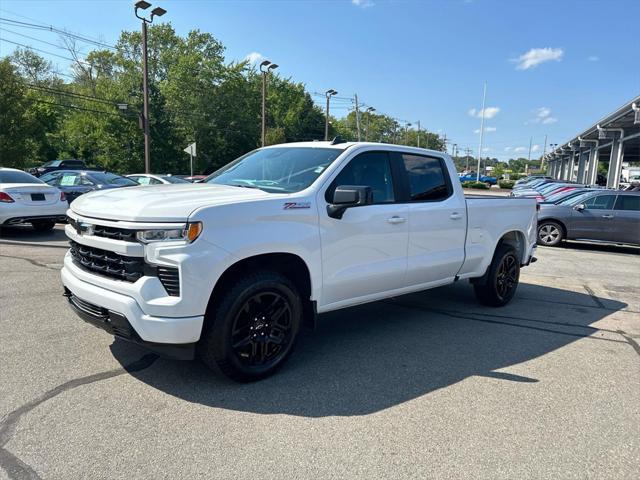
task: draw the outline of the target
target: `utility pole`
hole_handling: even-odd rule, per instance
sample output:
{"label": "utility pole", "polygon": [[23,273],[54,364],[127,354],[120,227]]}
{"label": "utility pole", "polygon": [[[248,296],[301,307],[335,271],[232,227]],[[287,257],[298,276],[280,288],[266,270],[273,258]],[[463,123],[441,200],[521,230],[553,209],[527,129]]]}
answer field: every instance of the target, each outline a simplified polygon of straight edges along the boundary
{"label": "utility pole", "polygon": [[457,154],[457,144],[454,143],[453,146],[452,150],[453,158],[456,158]]}
{"label": "utility pole", "polygon": [[270,71],[278,68],[278,65],[269,61],[270,60],[264,60],[260,65],[260,71],[262,74],[262,98],[261,133],[261,146],[264,147],[266,142],[266,98],[267,78]]}
{"label": "utility pole", "polygon": [[160,7],[153,8],[149,19],[148,19],[137,14],[139,9],[145,10],[151,7],[151,3],[143,0],[139,0],[134,5],[135,8],[134,13],[136,17],[142,21],[142,39],[143,69],[143,116],[144,152],[145,173],[151,173],[150,160],[150,150],[151,144],[149,120],[149,90],[148,67],[148,53],[147,42],[148,44],[147,24],[151,24],[155,16],[159,17],[165,14],[167,11]]}
{"label": "utility pole", "polygon": [[487,81],[484,82],[483,97],[481,115],[480,137],[478,153],[477,170],[477,180],[479,183],[480,179],[481,159],[483,145],[484,123],[485,111],[486,101]]}
{"label": "utility pole", "polygon": [[472,151],[468,146],[465,150],[466,158],[466,166],[465,171],[468,172],[469,170],[469,159],[471,155]]}
{"label": "utility pole", "polygon": [[528,155],[528,160],[530,163],[531,159],[532,142],[532,137],[530,137],[530,141]]}
{"label": "utility pole", "polygon": [[420,135],[421,127],[420,120],[418,120],[417,123],[417,147],[420,148]]}
{"label": "utility pole", "polygon": [[405,145],[408,145],[409,143],[409,127],[413,126],[412,125],[411,123],[406,123],[405,128]]}
{"label": "utility pole", "polygon": [[325,132],[325,141],[328,141],[329,127],[330,100],[331,96],[336,95],[338,92],[332,89],[329,90],[325,92],[326,100],[326,111]]}
{"label": "utility pole", "polygon": [[547,135],[545,134],[543,153],[543,154],[541,158],[540,168],[541,172],[543,169],[545,156],[546,156],[547,139]]}
{"label": "utility pole", "polygon": [[361,131],[360,126],[359,107],[358,98],[357,94],[354,94],[355,100],[355,110],[356,118],[357,138],[358,142],[362,141],[361,140]]}

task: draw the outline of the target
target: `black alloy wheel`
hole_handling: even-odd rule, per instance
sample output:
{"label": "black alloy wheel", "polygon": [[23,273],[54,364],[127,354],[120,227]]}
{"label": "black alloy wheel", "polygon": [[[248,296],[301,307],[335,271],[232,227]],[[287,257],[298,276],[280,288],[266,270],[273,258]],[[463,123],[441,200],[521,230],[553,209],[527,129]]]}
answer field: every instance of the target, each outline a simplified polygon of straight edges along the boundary
{"label": "black alloy wheel", "polygon": [[264,291],[255,294],[247,299],[236,315],[232,326],[231,339],[232,347],[239,361],[248,366],[254,366],[267,367],[278,362],[286,351],[292,337],[292,308],[286,298],[277,291]]}
{"label": "black alloy wheel", "polygon": [[510,298],[517,287],[519,275],[519,267],[517,259],[514,255],[505,255],[502,259],[498,267],[496,278],[496,291],[499,297],[502,299]]}

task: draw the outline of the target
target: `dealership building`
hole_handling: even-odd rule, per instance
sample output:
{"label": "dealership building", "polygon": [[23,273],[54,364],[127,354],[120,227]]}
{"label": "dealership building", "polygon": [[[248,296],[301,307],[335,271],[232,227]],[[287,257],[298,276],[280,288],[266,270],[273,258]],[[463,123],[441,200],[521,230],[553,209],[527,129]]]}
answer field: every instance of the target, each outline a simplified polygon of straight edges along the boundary
{"label": "dealership building", "polygon": [[623,167],[632,162],[640,162],[640,96],[638,96],[565,143],[557,146],[554,150],[544,156],[544,161],[547,167],[546,173],[557,179],[567,180],[590,185],[597,183],[597,178],[600,164],[606,167],[606,186],[610,188],[618,188],[623,171]]}

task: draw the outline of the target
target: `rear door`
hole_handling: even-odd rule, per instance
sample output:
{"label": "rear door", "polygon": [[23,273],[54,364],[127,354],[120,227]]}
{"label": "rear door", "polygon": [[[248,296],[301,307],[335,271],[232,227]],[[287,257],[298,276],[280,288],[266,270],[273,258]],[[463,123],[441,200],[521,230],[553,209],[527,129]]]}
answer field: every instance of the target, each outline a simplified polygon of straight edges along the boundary
{"label": "rear door", "polygon": [[620,194],[617,198],[614,208],[614,217],[612,220],[612,234],[611,241],[635,244],[640,244],[640,195],[624,195]]}
{"label": "rear door", "polygon": [[614,206],[616,198],[616,194],[602,194],[590,198],[584,202],[585,210],[573,210],[570,225],[568,226],[570,238],[599,240],[604,241],[609,241],[613,234],[614,226],[613,222],[614,216]]}
{"label": "rear door", "polygon": [[444,159],[435,156],[419,155],[412,153],[399,153],[404,172],[406,200],[409,210],[409,231],[407,284],[411,286],[447,282],[454,278],[464,261],[464,248],[467,224],[465,200],[463,194],[455,195],[451,179]]}

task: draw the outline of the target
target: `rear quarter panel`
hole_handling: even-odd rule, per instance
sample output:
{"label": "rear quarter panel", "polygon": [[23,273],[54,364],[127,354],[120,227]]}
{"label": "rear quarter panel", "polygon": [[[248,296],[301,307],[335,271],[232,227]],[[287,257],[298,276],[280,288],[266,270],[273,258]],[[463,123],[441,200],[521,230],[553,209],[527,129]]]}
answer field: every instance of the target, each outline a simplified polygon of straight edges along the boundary
{"label": "rear quarter panel", "polygon": [[494,197],[492,198],[467,198],[467,209],[468,227],[465,247],[466,251],[465,261],[458,275],[462,278],[471,278],[483,275],[491,262],[497,244],[504,235],[510,232],[518,232],[524,242],[521,263],[525,263],[529,257],[536,242],[537,214],[535,199]]}

